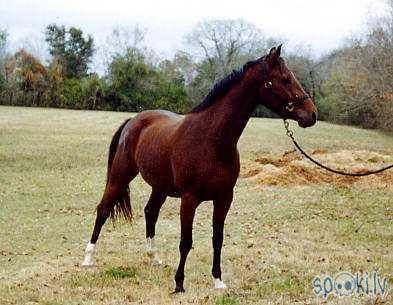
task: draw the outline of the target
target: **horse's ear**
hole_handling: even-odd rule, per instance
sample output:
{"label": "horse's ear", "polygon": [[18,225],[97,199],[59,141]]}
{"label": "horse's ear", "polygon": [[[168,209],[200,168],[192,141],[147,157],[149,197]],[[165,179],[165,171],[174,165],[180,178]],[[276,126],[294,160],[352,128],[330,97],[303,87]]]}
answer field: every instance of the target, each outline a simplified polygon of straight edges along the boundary
{"label": "horse's ear", "polygon": [[274,47],[271,49],[267,57],[267,62],[272,66],[276,65],[278,63],[278,59],[280,56],[281,48],[281,44],[278,48]]}
{"label": "horse's ear", "polygon": [[277,47],[276,52],[277,58],[279,58],[281,56],[281,52],[282,44],[281,44]]}
{"label": "horse's ear", "polygon": [[271,48],[270,53],[269,51],[268,57],[271,58],[273,57],[276,51],[276,47],[272,47],[274,48]]}

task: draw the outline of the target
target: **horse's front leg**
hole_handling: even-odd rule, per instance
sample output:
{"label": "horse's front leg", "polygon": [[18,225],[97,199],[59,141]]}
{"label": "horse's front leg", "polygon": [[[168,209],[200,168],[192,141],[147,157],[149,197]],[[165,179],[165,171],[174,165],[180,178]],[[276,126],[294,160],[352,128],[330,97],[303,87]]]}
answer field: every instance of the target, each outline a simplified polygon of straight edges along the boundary
{"label": "horse's front leg", "polygon": [[191,194],[186,194],[182,196],[181,203],[180,215],[181,221],[181,238],[179,246],[180,256],[180,260],[177,271],[175,277],[176,287],[174,293],[184,292],[183,281],[184,283],[184,269],[187,256],[192,247],[192,229],[195,211],[200,202]]}
{"label": "horse's front leg", "polygon": [[213,201],[214,206],[213,215],[213,237],[212,241],[214,254],[213,259],[212,274],[214,283],[214,287],[218,289],[223,289],[227,288],[226,284],[222,281],[221,276],[221,252],[223,241],[223,233],[225,220],[233,198],[233,192],[229,192],[231,193],[223,196]]}

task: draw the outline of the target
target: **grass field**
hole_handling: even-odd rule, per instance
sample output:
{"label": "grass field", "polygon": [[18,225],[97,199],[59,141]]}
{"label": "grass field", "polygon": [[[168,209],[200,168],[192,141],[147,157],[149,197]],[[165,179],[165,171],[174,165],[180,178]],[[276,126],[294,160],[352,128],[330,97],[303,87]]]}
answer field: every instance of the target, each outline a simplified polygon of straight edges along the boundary
{"label": "grass field", "polygon": [[[164,265],[153,267],[144,251],[144,227],[143,208],[148,198],[150,189],[139,176],[130,185],[134,216],[133,224],[106,224],[97,247],[96,267],[88,269],[80,268],[85,246],[90,236],[95,216],[95,209],[104,188],[108,145],[114,131],[130,113],[95,112],[29,108],[0,107],[0,304],[231,304],[393,304],[393,295],[389,291],[384,298],[364,295],[341,298],[331,295],[326,300],[314,295],[312,283],[315,276],[335,275],[339,272],[376,272],[389,278],[389,285],[393,285],[393,174],[387,174],[377,178],[340,180],[309,167],[297,167],[302,161],[295,153],[283,154],[294,149],[285,134],[280,120],[251,119],[239,143],[242,165],[242,176],[237,183],[234,202],[227,219],[223,252],[223,278],[229,287],[226,291],[214,291],[210,274],[212,257],[211,240],[211,202],[204,203],[198,209],[194,227],[194,244],[186,265],[185,294],[171,295],[174,285],[173,278],[178,261],[179,221],[178,216],[179,200],[169,199],[162,209],[157,226],[156,240]],[[393,161],[393,135],[319,122],[315,127],[305,130],[293,127],[299,140],[308,151],[316,151],[316,157],[325,158],[328,154],[342,158],[351,151],[356,152],[354,162],[374,167]],[[274,175],[265,178],[263,171],[273,169]],[[344,157],[340,166],[350,165]],[[309,178],[305,173],[318,175]],[[292,155],[294,161],[285,159]],[[373,157],[362,160],[364,155]]]}

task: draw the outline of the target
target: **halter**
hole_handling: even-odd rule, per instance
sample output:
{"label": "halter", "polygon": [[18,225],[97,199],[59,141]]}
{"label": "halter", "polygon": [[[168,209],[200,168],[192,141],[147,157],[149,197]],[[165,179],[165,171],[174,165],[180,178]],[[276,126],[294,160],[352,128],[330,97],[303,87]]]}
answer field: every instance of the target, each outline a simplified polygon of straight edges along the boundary
{"label": "halter", "polygon": [[[294,98],[293,98],[288,101],[282,106],[284,110],[287,110],[288,112],[292,112],[295,108],[297,105],[301,104],[305,101],[311,97],[307,94],[300,96],[296,94]],[[271,82],[268,78],[264,83],[264,87],[267,89],[271,89],[273,85],[272,84],[272,80]],[[269,75],[267,65],[267,64],[263,59],[263,65],[264,75],[267,77]],[[272,91],[273,95],[278,95],[276,94]]]}
{"label": "halter", "polygon": [[289,112],[292,112],[297,105],[300,104],[301,104],[305,101],[310,98],[308,94],[306,94],[300,97],[297,95],[295,95],[295,98],[291,100],[285,105],[284,104],[285,109]]}

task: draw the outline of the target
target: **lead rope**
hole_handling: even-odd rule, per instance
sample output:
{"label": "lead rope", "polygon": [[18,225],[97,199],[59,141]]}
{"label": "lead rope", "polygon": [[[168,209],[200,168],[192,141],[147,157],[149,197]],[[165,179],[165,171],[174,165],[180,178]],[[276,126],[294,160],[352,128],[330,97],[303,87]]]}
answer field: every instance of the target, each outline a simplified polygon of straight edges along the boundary
{"label": "lead rope", "polygon": [[393,168],[393,164],[383,168],[377,170],[364,172],[360,173],[353,173],[345,172],[333,169],[326,166],[320,163],[307,154],[299,145],[295,140],[293,131],[290,128],[288,120],[284,120],[284,126],[286,130],[286,135],[290,138],[297,149],[308,159],[313,163],[322,168],[328,171],[332,172],[336,174],[348,176],[366,176],[380,173],[389,169]]}

